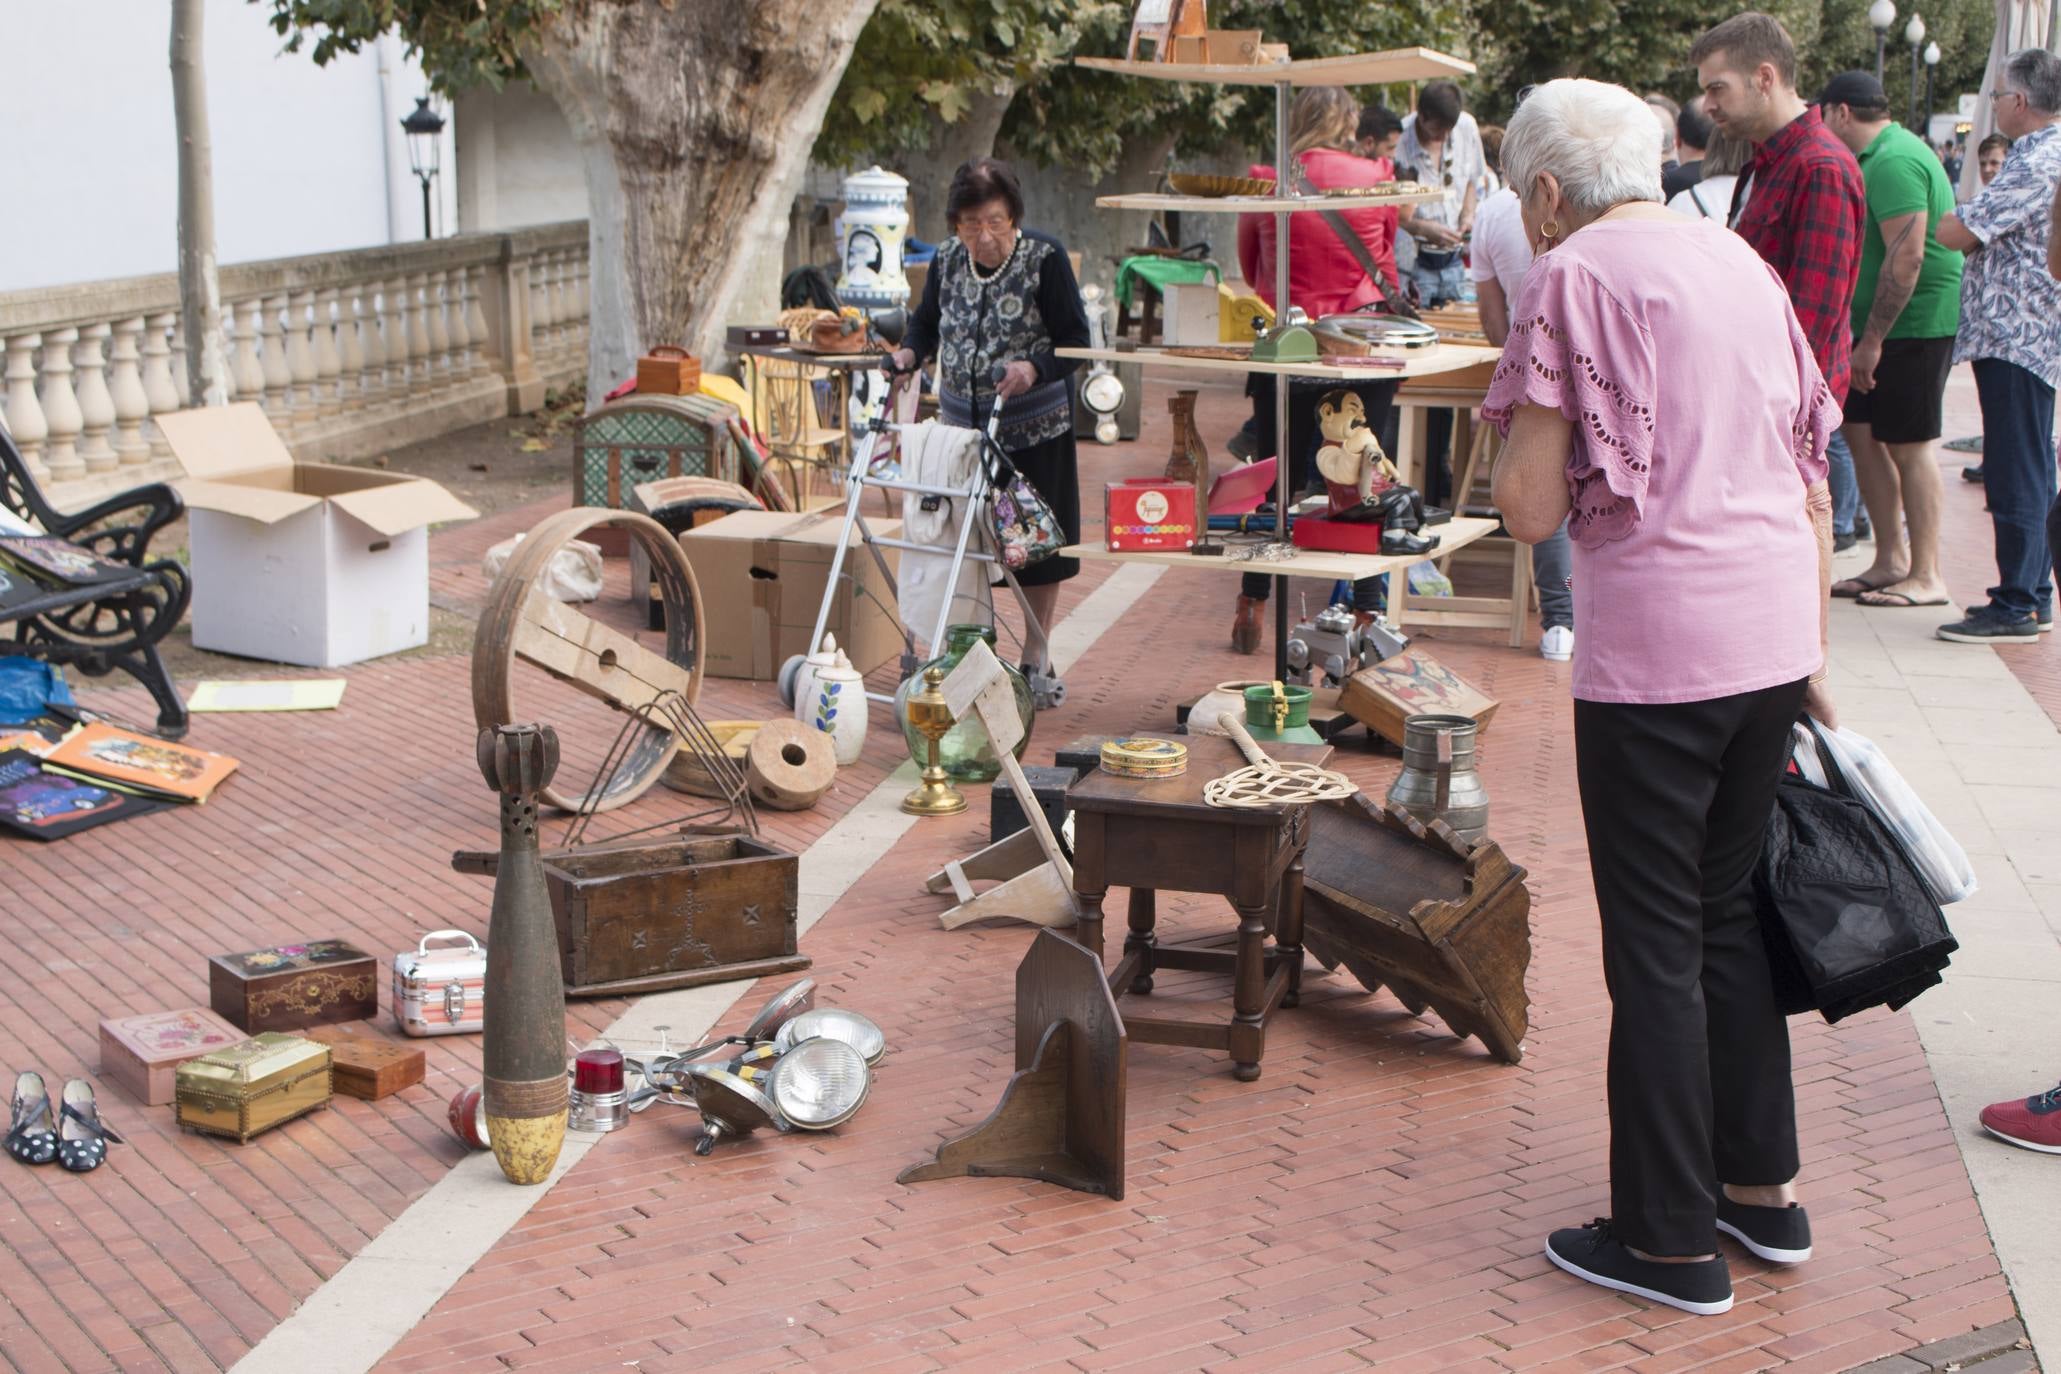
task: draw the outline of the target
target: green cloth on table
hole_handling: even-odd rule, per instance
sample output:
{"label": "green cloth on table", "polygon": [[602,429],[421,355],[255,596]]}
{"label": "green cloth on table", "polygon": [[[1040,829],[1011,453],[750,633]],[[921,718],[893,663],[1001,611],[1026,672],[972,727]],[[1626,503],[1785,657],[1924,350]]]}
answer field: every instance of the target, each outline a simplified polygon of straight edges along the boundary
{"label": "green cloth on table", "polygon": [[1134,280],[1140,280],[1162,294],[1168,285],[1222,281],[1221,271],[1215,261],[1142,255],[1125,258],[1119,266],[1114,292],[1119,304],[1127,308],[1133,304]]}

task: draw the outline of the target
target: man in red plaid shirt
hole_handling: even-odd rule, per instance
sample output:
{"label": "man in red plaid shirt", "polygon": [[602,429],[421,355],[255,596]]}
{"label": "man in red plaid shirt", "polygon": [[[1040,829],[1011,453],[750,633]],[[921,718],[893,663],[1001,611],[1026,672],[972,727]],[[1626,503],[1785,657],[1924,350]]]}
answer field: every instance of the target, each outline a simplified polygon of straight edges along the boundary
{"label": "man in red plaid shirt", "polygon": [[1778,20],[1752,11],[1734,16],[1706,32],[1690,50],[1710,117],[1722,132],[1749,140],[1755,148],[1735,187],[1731,224],[1781,276],[1822,373],[1836,400],[1845,403],[1850,376],[1851,317],[1865,218],[1864,184],[1855,158],[1795,91],[1796,59],[1792,41]]}

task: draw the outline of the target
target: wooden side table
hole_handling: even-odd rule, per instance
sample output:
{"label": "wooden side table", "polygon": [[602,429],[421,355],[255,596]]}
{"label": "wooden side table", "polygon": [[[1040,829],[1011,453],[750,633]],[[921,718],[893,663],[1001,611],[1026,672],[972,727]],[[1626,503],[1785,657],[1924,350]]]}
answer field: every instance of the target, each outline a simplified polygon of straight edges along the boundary
{"label": "wooden side table", "polygon": [[[1210,807],[1201,799],[1205,783],[1246,763],[1231,740],[1214,736],[1190,736],[1188,772],[1175,779],[1139,781],[1093,770],[1066,791],[1075,826],[1074,883],[1084,908],[1073,937],[1101,959],[1103,952],[1103,900],[1111,885],[1131,889],[1123,957],[1108,976],[1113,997],[1149,994],[1157,969],[1223,972],[1233,977],[1233,1017],[1224,1025],[1124,1013],[1124,1026],[1133,1041],[1221,1049],[1230,1054],[1237,1078],[1248,1082],[1260,1076],[1266,1024],[1276,1007],[1296,1005],[1302,968],[1301,866],[1308,833],[1307,805],[1247,809]],[[1161,944],[1156,937],[1156,893],[1161,890],[1220,894],[1230,900],[1238,919],[1232,948],[1206,942]],[[1276,760],[1324,764],[1332,747],[1270,743],[1264,746]],[[1266,938],[1280,913],[1273,945]]]}

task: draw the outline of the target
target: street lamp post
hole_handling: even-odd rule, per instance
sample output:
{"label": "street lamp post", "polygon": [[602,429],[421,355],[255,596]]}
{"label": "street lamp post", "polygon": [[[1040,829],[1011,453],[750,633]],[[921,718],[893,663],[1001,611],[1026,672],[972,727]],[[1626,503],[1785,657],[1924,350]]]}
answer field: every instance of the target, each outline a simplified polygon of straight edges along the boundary
{"label": "street lamp post", "polygon": [[1911,46],[1910,113],[1909,117],[1910,125],[1915,129],[1918,117],[1919,75],[1922,48],[1926,33],[1925,25],[1921,16],[1914,13],[1905,31],[1905,37]]}
{"label": "street lamp post", "polygon": [[1937,66],[1942,56],[1940,48],[1936,42],[1926,44],[1923,54],[1923,60],[1925,64],[1925,85],[1924,124],[1919,132],[1930,142],[1930,122],[1933,115],[1934,79]]}
{"label": "street lamp post", "polygon": [[446,121],[430,106],[429,97],[418,98],[417,107],[400,122],[407,135],[411,167],[422,188],[424,234],[425,240],[433,237],[431,186],[439,172],[441,140]]}
{"label": "street lamp post", "polygon": [[1883,78],[1887,34],[1896,17],[1896,10],[1893,0],[1874,0],[1868,11],[1868,17],[1876,37],[1876,62],[1875,73],[1879,83]]}

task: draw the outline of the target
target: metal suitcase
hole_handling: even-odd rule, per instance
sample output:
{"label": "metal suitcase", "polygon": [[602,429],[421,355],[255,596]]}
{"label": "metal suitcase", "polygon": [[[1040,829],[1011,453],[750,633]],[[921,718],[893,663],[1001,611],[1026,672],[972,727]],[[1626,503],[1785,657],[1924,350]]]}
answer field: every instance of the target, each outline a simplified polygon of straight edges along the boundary
{"label": "metal suitcase", "polygon": [[[464,931],[448,929],[426,933],[415,951],[401,951],[394,956],[392,1005],[400,1030],[414,1037],[476,1032],[483,1030],[486,953],[484,946]],[[431,948],[433,942],[461,941],[462,945]]]}

